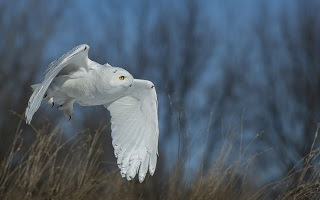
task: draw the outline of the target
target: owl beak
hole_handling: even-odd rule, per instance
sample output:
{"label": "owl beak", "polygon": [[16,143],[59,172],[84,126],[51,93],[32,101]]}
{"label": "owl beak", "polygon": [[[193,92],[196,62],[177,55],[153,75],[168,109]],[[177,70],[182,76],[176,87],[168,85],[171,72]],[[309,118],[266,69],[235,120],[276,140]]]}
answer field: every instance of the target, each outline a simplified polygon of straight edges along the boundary
{"label": "owl beak", "polygon": [[129,87],[132,87],[132,84],[130,84]]}

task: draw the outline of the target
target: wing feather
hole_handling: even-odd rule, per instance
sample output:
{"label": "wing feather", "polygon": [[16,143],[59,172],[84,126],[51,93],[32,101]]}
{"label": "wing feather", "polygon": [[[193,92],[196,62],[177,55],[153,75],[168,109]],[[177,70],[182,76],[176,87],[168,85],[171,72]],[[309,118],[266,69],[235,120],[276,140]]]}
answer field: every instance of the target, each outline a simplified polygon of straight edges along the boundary
{"label": "wing feather", "polygon": [[[126,172],[128,172],[127,177],[127,179],[131,179],[134,178],[135,174],[133,176],[132,171],[132,165],[137,162],[139,162],[140,163],[138,155],[139,149],[136,148],[140,146],[141,146],[142,143],[144,138],[143,131],[143,130],[138,131],[140,132],[134,132],[136,133],[132,135],[137,135],[137,139],[136,137],[135,140],[132,140],[124,152],[123,157],[121,162],[122,168],[121,174],[126,174]],[[140,126],[141,128],[141,122],[138,127]],[[140,168],[137,165],[138,169],[135,170],[137,170]],[[119,160],[121,159],[120,157]]]}
{"label": "wing feather", "polygon": [[148,154],[146,150],[142,151],[139,152],[139,157],[141,160],[141,165],[139,171],[139,180],[141,183],[144,179],[148,170],[149,159],[150,155]]}
{"label": "wing feather", "polygon": [[158,151],[158,138],[159,132],[158,125],[157,102],[157,98],[155,89],[153,85],[150,81],[140,80],[135,79],[133,86],[127,96],[125,96],[109,104],[103,105],[110,111],[111,117],[112,143],[115,150],[115,154],[121,175],[129,180],[133,179],[138,173],[140,182],[143,181],[149,168],[149,173],[153,176],[156,166]]}
{"label": "wing feather", "polygon": [[43,97],[44,96],[47,89],[51,83],[52,81],[57,75],[60,71],[70,63],[81,64],[81,66],[88,68],[87,62],[86,61],[88,58],[88,52],[89,46],[84,44],[76,47],[72,49],[63,55],[58,59],[52,62],[48,67],[48,68],[45,73],[45,78],[43,82],[35,87],[32,95],[29,100],[25,115],[26,119],[26,123],[30,123],[35,112],[37,111],[41,104]]}

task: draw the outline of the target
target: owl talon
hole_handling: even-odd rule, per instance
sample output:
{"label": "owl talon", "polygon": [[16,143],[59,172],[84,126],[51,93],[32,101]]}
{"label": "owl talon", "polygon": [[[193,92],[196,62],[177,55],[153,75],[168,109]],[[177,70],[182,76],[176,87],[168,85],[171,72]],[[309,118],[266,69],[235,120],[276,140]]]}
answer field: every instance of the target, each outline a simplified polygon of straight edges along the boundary
{"label": "owl talon", "polygon": [[52,102],[52,104],[51,108],[54,107],[54,102]]}
{"label": "owl talon", "polygon": [[68,121],[70,121],[72,117],[70,114]]}

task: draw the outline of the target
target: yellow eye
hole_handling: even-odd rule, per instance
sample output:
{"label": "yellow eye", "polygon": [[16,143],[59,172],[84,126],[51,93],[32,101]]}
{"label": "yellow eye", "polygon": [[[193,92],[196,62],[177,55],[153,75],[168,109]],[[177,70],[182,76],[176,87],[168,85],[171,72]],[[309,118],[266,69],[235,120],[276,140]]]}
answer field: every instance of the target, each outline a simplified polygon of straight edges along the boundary
{"label": "yellow eye", "polygon": [[119,78],[120,80],[124,80],[126,78],[124,76],[120,76]]}

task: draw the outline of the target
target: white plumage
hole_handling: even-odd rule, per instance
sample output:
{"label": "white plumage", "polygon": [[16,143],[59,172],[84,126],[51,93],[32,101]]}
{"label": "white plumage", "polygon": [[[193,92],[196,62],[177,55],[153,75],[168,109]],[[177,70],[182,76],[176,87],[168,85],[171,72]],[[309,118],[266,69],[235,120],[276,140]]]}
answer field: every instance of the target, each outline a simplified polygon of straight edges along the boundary
{"label": "white plumage", "polygon": [[32,86],[34,92],[30,98],[26,112],[26,121],[29,125],[34,114],[38,109],[43,99],[45,99],[52,104],[56,103],[60,105],[59,109],[64,111],[65,115],[71,119],[73,111],[73,103],[76,102],[83,106],[102,105],[110,111],[111,117],[112,143],[119,168],[122,176],[130,180],[138,174],[140,183],[143,181],[148,170],[151,175],[155,173],[158,151],[158,137],[159,133],[157,108],[158,108],[156,91],[152,82],[145,80],[133,79],[132,75],[124,69],[112,66],[108,64],[102,65],[90,60],[88,57],[89,46],[84,44],[76,47],[69,51],[60,58],[51,63],[45,73],[45,78],[43,82]]}

